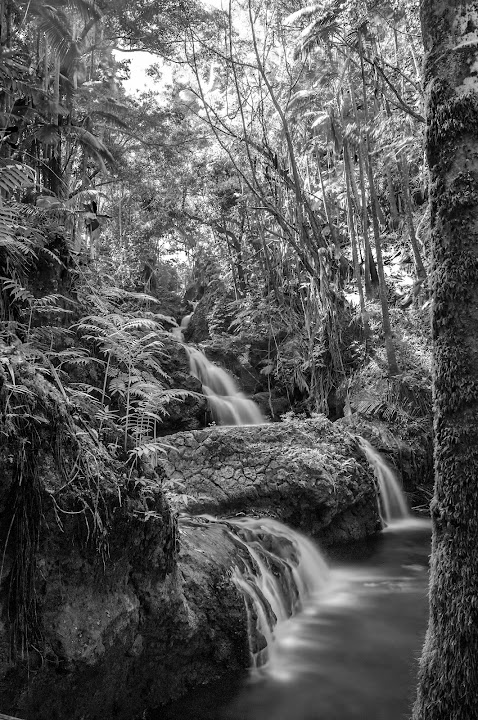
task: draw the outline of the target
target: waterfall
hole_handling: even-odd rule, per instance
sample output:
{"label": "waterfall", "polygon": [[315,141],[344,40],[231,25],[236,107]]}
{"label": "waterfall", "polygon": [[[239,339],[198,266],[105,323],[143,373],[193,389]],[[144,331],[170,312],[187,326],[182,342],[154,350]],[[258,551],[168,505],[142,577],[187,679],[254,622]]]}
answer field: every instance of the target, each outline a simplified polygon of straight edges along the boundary
{"label": "waterfall", "polygon": [[395,521],[408,519],[410,516],[406,499],[395,474],[382,457],[367,440],[358,435],[357,439],[360,447],[364,453],[370,465],[374,470],[378,488],[378,499],[380,514],[382,521],[385,526]]}
{"label": "waterfall", "polygon": [[257,404],[240,392],[233,378],[223,369],[210,362],[202,352],[195,348],[186,346],[186,350],[189,356],[191,374],[202,383],[204,393],[208,399],[214,418],[218,425],[256,425],[265,423],[265,419]]}
{"label": "waterfall", "polygon": [[249,643],[252,667],[257,668],[274,661],[274,638],[281,626],[324,588],[328,578],[328,567],[321,553],[313,543],[304,536],[274,519],[245,517],[236,519],[221,520],[209,519],[225,525],[239,552],[239,559],[233,571],[232,580],[244,597],[247,614]]}
{"label": "waterfall", "polygon": [[193,312],[183,317],[181,321],[180,326],[175,327],[171,330],[171,334],[179,341],[184,342],[184,334],[189,325],[191,319],[194,312]]}

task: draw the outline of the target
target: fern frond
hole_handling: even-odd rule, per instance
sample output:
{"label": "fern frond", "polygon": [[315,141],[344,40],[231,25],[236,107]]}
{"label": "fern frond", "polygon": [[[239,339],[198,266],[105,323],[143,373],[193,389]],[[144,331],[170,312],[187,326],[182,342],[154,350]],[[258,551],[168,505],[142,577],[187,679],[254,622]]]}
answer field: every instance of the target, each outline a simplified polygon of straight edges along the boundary
{"label": "fern frond", "polygon": [[172,447],[167,444],[156,441],[154,442],[150,442],[137,446],[130,451],[129,452],[130,456],[134,458],[143,458],[160,453],[164,454]]}
{"label": "fern frond", "polygon": [[30,304],[35,300],[35,298],[30,291],[29,291],[19,283],[13,279],[0,276],[0,280],[4,291],[8,291],[13,297],[16,302],[20,301],[22,302],[26,302]]}
{"label": "fern frond", "polygon": [[136,317],[134,318],[127,319],[122,328],[126,332],[133,330],[156,330],[160,328],[160,327],[156,321],[146,318],[140,318]]}

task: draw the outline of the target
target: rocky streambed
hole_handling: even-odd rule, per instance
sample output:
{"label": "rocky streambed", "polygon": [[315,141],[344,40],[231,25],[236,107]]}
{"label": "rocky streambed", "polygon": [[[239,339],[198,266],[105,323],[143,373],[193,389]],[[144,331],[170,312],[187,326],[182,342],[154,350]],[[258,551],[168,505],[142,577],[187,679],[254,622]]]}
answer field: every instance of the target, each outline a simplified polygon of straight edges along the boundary
{"label": "rocky streambed", "polygon": [[[379,526],[373,474],[354,437],[343,428],[319,417],[309,420],[241,428],[211,428],[168,436],[166,452],[153,474],[143,480],[149,492],[147,504],[123,496],[120,506],[111,495],[107,545],[101,550],[86,541],[74,513],[58,524],[46,486],[42,486],[41,525],[33,558],[35,583],[34,632],[22,651],[12,656],[11,576],[19,556],[8,542],[0,596],[0,711],[31,720],[135,718],[197,686],[247,666],[249,660],[245,603],[231,579],[238,551],[223,525],[196,520],[196,515],[268,515],[315,536],[324,545],[353,540],[375,533]],[[2,512],[0,527],[5,538],[7,512]]]}

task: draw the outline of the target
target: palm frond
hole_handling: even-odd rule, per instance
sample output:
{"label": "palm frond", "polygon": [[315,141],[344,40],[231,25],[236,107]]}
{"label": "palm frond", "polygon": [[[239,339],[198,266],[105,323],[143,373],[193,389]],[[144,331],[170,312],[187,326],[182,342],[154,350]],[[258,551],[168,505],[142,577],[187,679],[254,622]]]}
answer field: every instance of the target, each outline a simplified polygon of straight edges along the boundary
{"label": "palm frond", "polygon": [[304,18],[308,18],[321,10],[323,6],[321,4],[315,3],[315,4],[307,6],[296,11],[290,15],[286,17],[283,21],[285,25],[291,25],[295,24],[298,20],[302,20]]}
{"label": "palm frond", "polygon": [[54,54],[58,56],[61,62],[70,52],[72,40],[70,24],[65,14],[61,10],[53,8],[51,5],[44,5],[38,8],[36,14],[38,18],[37,24],[38,32],[43,34],[47,37],[49,45]]}
{"label": "palm frond", "polygon": [[35,173],[33,169],[26,165],[18,163],[6,163],[6,165],[4,160],[0,166],[0,189],[9,194],[21,188],[31,185],[34,181],[35,177]]}
{"label": "palm frond", "polygon": [[107,162],[114,164],[114,159],[107,147],[102,141],[91,132],[80,126],[73,125],[69,125],[63,129],[64,134],[71,135],[77,138],[80,143],[100,165],[103,170],[106,170],[104,163]]}

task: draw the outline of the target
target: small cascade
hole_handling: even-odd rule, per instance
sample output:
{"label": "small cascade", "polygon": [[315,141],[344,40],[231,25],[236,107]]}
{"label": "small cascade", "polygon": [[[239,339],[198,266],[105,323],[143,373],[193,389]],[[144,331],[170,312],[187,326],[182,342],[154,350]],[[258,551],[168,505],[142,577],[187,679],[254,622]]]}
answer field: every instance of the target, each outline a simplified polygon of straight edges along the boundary
{"label": "small cascade", "polygon": [[192,312],[182,318],[180,326],[175,327],[171,330],[171,334],[177,339],[182,342],[184,342],[184,334],[189,325],[191,318],[194,313]]}
{"label": "small cascade", "polygon": [[394,472],[387,464],[379,452],[375,450],[371,444],[367,440],[362,437],[358,436],[358,442],[370,465],[374,470],[378,488],[378,499],[381,519],[385,526],[397,521],[402,521],[410,518],[410,514],[405,496],[397,478]]}
{"label": "small cascade", "polygon": [[232,579],[243,595],[247,609],[249,642],[252,668],[260,668],[267,662],[273,664],[275,648],[274,639],[282,624],[303,608],[305,603],[324,590],[328,577],[328,567],[322,555],[315,545],[304,536],[279,522],[269,518],[245,518],[223,521],[239,551],[240,559],[234,570]]}
{"label": "small cascade", "polygon": [[234,425],[234,426],[263,424],[265,419],[258,405],[240,392],[233,379],[226,371],[210,362],[202,352],[195,348],[185,346],[189,357],[191,374],[202,383],[204,393],[207,397],[215,420],[218,425]]}

